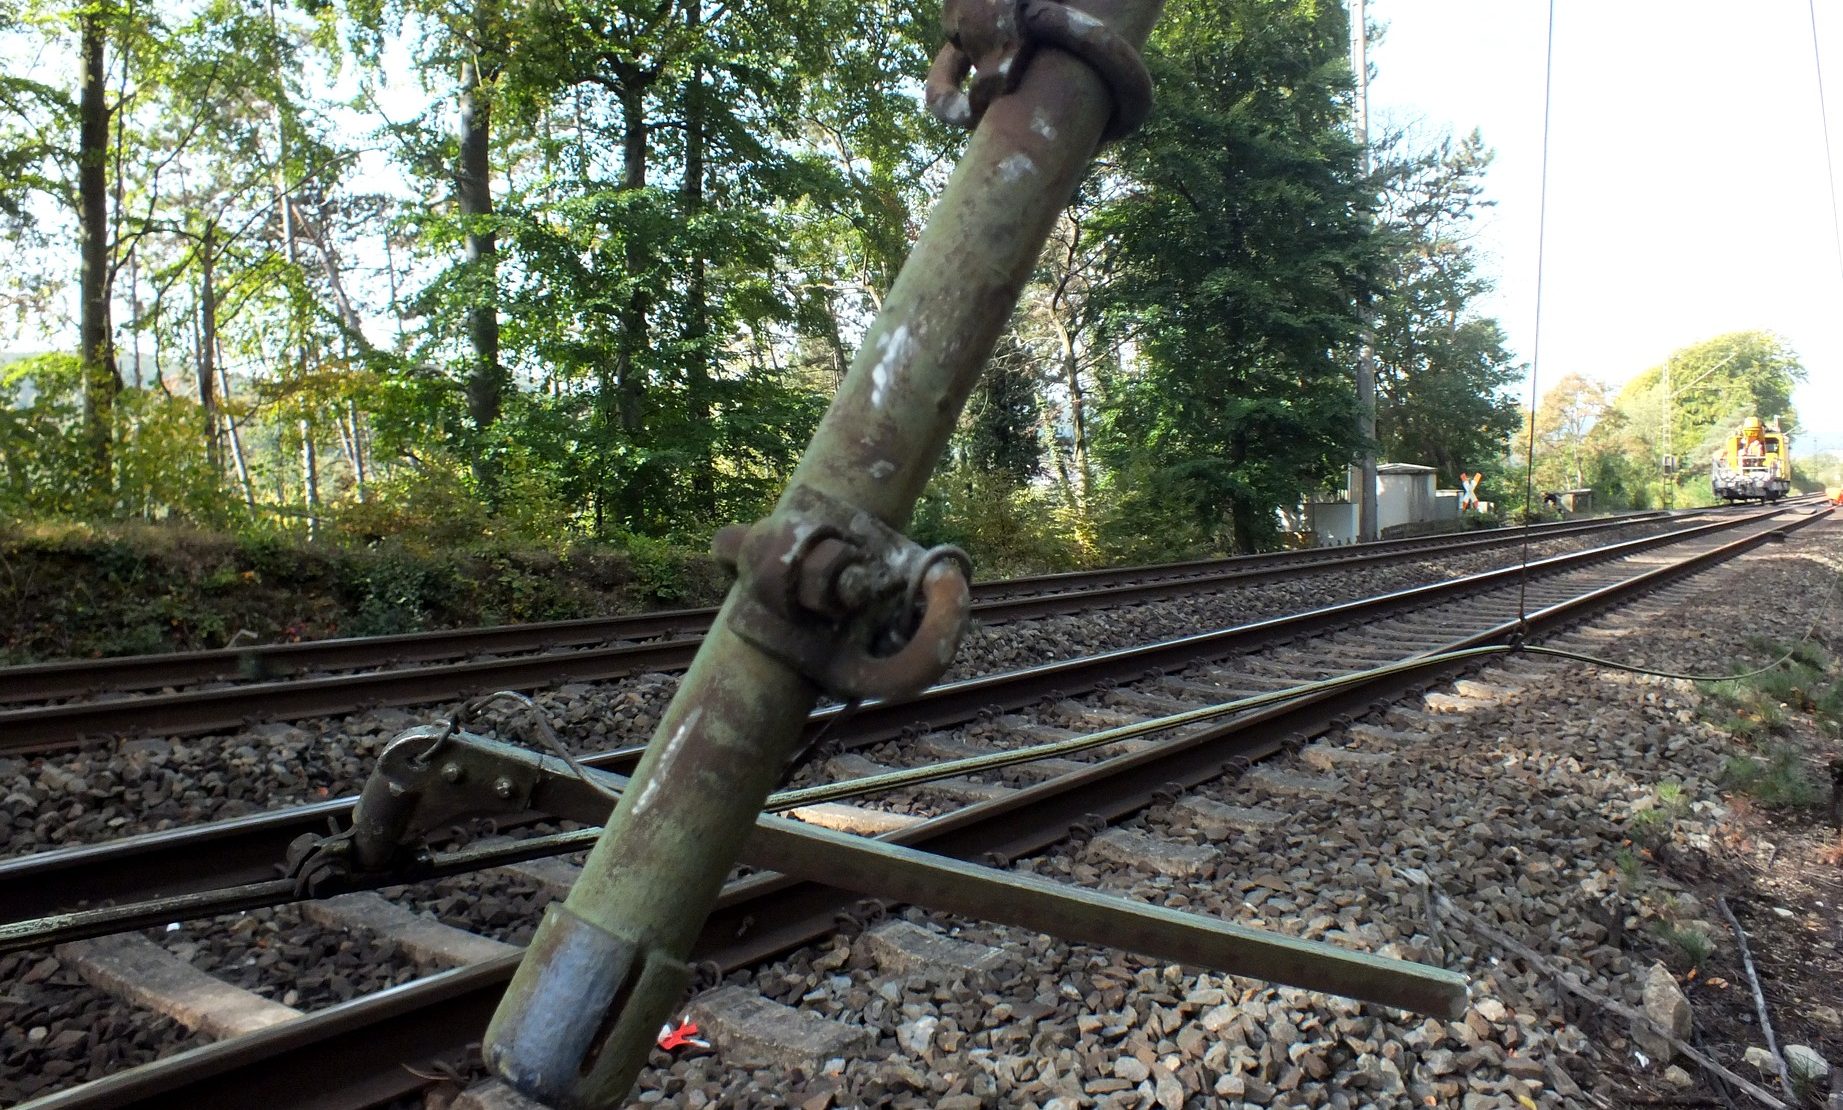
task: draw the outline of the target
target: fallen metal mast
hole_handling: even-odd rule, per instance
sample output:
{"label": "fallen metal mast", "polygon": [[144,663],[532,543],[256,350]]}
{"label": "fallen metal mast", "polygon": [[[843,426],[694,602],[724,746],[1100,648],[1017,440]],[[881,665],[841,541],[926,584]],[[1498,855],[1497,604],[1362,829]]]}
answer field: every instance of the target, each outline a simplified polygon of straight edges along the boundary
{"label": "fallen metal mast", "polygon": [[[487,1033],[488,1063],[524,1092],[563,1105],[605,1105],[624,1096],[688,983],[687,951],[802,733],[803,722],[822,690],[850,699],[901,695],[921,688],[945,670],[965,627],[969,568],[957,551],[924,552],[900,534],[1052,229],[1103,136],[1125,134],[1143,119],[1151,90],[1137,52],[1157,16],[1160,0],[1086,0],[1078,7],[1040,0],[949,0],[943,19],[950,39],[930,76],[930,102],[938,114],[977,125],[947,189],[901,271],[775,512],[749,529],[720,533],[717,553],[737,567],[738,578],[570,896],[548,912]],[[877,654],[892,632],[907,642],[893,654]],[[957,84],[976,70],[966,95]]]}
{"label": "fallen metal mast", "polygon": [[946,0],[948,38],[927,79],[928,107],[944,120],[975,128],[962,159],[774,512],[754,525],[724,528],[713,547],[738,576],[630,781],[461,732],[461,722],[407,731],[381,755],[345,833],[296,845],[289,872],[305,891],[343,875],[414,874],[430,831],[466,814],[536,811],[606,825],[565,903],[550,906],[487,1030],[485,1061],[521,1091],[555,1107],[604,1107],[624,1098],[692,978],[686,959],[736,859],[837,886],[1125,947],[1166,958],[1448,1015],[1464,1005],[1465,979],[1449,972],[1302,941],[759,815],[799,744],[807,716],[822,692],[849,702],[907,697],[939,678],[953,657],[968,621],[971,565],[956,548],[921,549],[901,532],[1048,236],[1099,142],[1131,132],[1150,110],[1150,81],[1139,55],[1161,0]]}

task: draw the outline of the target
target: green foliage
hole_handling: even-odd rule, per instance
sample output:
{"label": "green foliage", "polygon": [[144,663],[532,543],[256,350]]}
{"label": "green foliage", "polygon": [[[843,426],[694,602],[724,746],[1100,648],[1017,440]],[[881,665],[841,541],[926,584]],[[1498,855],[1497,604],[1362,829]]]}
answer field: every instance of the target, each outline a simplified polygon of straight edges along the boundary
{"label": "green foliage", "polygon": [[1688,810],[1681,783],[1666,781],[1657,787],[1654,798],[1645,805],[1634,810],[1626,824],[1627,833],[1633,841],[1648,848],[1655,848],[1670,840],[1676,821]]}
{"label": "green foliage", "polygon": [[726,583],[704,553],[650,537],[632,538],[633,554],[605,547],[574,547],[557,555],[498,537],[453,548],[388,539],[364,543],[312,542],[271,530],[226,537],[171,524],[97,527],[68,524],[0,531],[0,615],[7,617],[0,638],[0,658],[6,662],[221,647],[240,635],[262,642],[588,616],[664,604],[695,605],[717,601]]}
{"label": "green foliage", "polygon": [[1716,946],[1706,931],[1694,925],[1680,925],[1660,921],[1654,925],[1654,930],[1659,939],[1671,949],[1677,957],[1679,965],[1685,969],[1703,970]]}
{"label": "green foliage", "polygon": [[968,404],[967,415],[970,431],[964,439],[966,461],[980,470],[1022,485],[1042,470],[1037,428],[1043,416],[1038,383],[1033,380],[1034,367],[1027,353],[1012,344],[1008,350],[1004,344],[988,365]]}
{"label": "green foliage", "polygon": [[1751,797],[1766,808],[1803,808],[1817,805],[1824,797],[1817,780],[1806,770],[1801,752],[1789,745],[1776,744],[1767,748],[1763,758],[1743,755],[1731,757],[1724,764],[1721,775],[1724,784]]}
{"label": "green foliage", "polygon": [[[82,382],[78,360],[69,354],[53,354],[17,361],[0,370],[0,516],[29,519],[68,519],[82,516],[91,504],[86,471],[82,464]],[[115,466],[113,497],[117,505],[146,520],[175,516],[196,520],[224,519],[221,488],[197,450],[200,415],[196,404],[154,390],[128,389],[117,399],[118,415],[124,418],[113,451]]]}
{"label": "green foliage", "polygon": [[1380,172],[1385,184],[1381,233],[1386,267],[1383,292],[1375,302],[1371,331],[1377,376],[1377,433],[1385,458],[1434,466],[1443,485],[1458,486],[1459,476],[1496,463],[1518,422],[1518,405],[1504,390],[1518,377],[1498,322],[1472,314],[1471,304],[1491,290],[1491,283],[1478,274],[1476,252],[1468,242],[1491,154],[1476,131],[1456,143],[1448,138],[1424,151],[1413,151],[1401,136],[1384,144]]}
{"label": "green foliage", "polygon": [[1014,483],[1005,474],[962,463],[939,471],[919,502],[908,531],[920,544],[956,544],[974,555],[979,577],[990,578],[1066,569],[1081,562],[1081,554],[1069,523],[1040,490]]}
{"label": "green foliage", "polygon": [[1357,151],[1344,127],[1346,24],[1342,8],[1298,0],[1234,0],[1226,4],[1171,4],[1154,34],[1152,59],[1161,108],[1119,155],[1133,186],[1096,221],[1118,238],[1117,276],[1101,293],[1114,329],[1137,340],[1142,368],[1114,384],[1103,411],[1104,454],[1117,473],[1145,473],[1150,482],[1121,490],[1132,514],[1186,517],[1183,535],[1201,535],[1226,548],[1252,551],[1275,540],[1277,509],[1326,484],[1354,451],[1355,399],[1349,369],[1360,322],[1356,301],[1368,293],[1375,259],[1366,214],[1372,202],[1357,174]]}
{"label": "green foliage", "polygon": [[1802,640],[1789,648],[1768,638],[1750,638],[1745,645],[1749,652],[1763,660],[1778,660],[1771,668],[1755,674],[1759,667],[1736,663],[1735,670],[1744,676],[1700,686],[1707,706],[1711,707],[1725,729],[1744,739],[1753,740],[1783,729],[1790,711],[1808,716],[1821,730],[1830,735],[1843,735],[1843,683],[1833,654],[1815,640]]}
{"label": "green foliage", "polygon": [[[0,372],[0,512],[27,519],[139,519],[231,528],[276,559],[300,538],[397,562],[339,580],[364,629],[416,628],[479,600],[431,566],[447,556],[537,547],[562,560],[583,541],[628,547],[633,591],[666,603],[704,594],[687,556],[716,525],[764,513],[786,480],[966,138],[916,108],[912,86],[939,44],[938,5],[906,0],[886,4],[468,0],[80,6],[46,0],[35,23],[0,20],[0,49],[44,65],[0,76],[0,213],[20,247],[69,241],[72,14],[107,15],[111,110],[110,281],[124,387],[110,414],[114,458],[104,481],[85,462],[83,385],[67,355]],[[1344,12],[1309,0],[1173,3],[1150,46],[1161,107],[1144,131],[1114,149],[1059,224],[1013,332],[1002,339],[916,520],[923,535],[969,545],[985,573],[1255,549],[1277,542],[1275,511],[1340,476],[1357,445],[1351,371],[1362,325],[1375,318],[1386,450],[1455,471],[1486,469],[1504,434],[1507,357],[1500,329],[1471,310],[1487,288],[1464,241],[1489,155],[1479,138],[1397,145],[1366,181],[1350,136]],[[75,281],[70,258],[52,254],[47,272],[9,261],[4,300],[44,311]],[[522,573],[506,572],[492,612],[552,604]],[[486,145],[487,182],[461,162]],[[61,214],[41,230],[22,226],[47,206]],[[243,580],[212,572],[227,597]]]}

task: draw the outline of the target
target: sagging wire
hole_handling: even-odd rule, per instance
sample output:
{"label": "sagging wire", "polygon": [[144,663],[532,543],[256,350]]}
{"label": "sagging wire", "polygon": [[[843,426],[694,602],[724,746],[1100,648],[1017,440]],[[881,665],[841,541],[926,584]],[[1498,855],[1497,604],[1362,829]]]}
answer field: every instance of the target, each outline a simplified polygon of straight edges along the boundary
{"label": "sagging wire", "polygon": [[1233,715],[1285,701],[1408,672],[1468,660],[1508,654],[1544,655],[1634,674],[1701,683],[1736,681],[1772,671],[1793,659],[1800,647],[1814,636],[1843,586],[1843,576],[1839,576],[1826,593],[1824,602],[1794,646],[1771,663],[1751,671],[1722,674],[1682,673],[1609,659],[1567,649],[1513,642],[1417,656],[1378,667],[1339,675],[1083,736],[811,787],[772,794],[763,808],[769,812],[782,812],[814,804],[855,798],[971,773],[987,771],[1085,751],[1144,735]]}
{"label": "sagging wire", "polygon": [[453,723],[457,726],[472,721],[487,708],[498,702],[509,702],[525,709],[539,739],[548,749],[565,763],[577,779],[594,791],[613,802],[618,803],[622,792],[609,787],[588,771],[567,748],[550,722],[546,713],[529,696],[510,690],[502,690],[478,698],[466,704],[456,716]]}
{"label": "sagging wire", "polygon": [[[1633,674],[1700,683],[1739,681],[1773,671],[1789,662],[1815,635],[1843,588],[1843,575],[1836,575],[1820,606],[1797,641],[1783,655],[1754,670],[1724,674],[1698,674],[1672,671],[1526,642],[1520,628],[1510,642],[1414,656],[1393,663],[1334,676],[1072,738],[775,793],[764,802],[764,812],[779,813],[821,803],[857,798],[971,773],[979,773],[1082,752],[1142,736],[1215,720],[1287,701],[1413,671],[1479,658],[1516,653],[1554,657]],[[559,756],[582,783],[617,804],[622,792],[603,783],[570,754],[542,712],[528,696],[503,690],[467,704],[458,720],[467,720],[496,701],[509,701],[531,711],[543,743]]]}
{"label": "sagging wire", "polygon": [[1529,418],[1526,446],[1526,482],[1521,560],[1522,566],[1518,589],[1518,623],[1521,629],[1527,630],[1527,593],[1530,535],[1533,507],[1533,462],[1538,396],[1537,391],[1540,357],[1544,264],[1552,105],[1555,10],[1554,0],[1548,2],[1545,59],[1542,146],[1539,193],[1538,232],[1530,386]]}
{"label": "sagging wire", "polygon": [[[1653,668],[1559,648],[1523,643],[1507,643],[1411,657],[1391,664],[1348,673],[1118,727],[1083,736],[808,787],[774,793],[765,801],[764,812],[779,813],[817,804],[858,798],[972,773],[980,773],[1083,752],[1147,735],[1234,715],[1295,699],[1412,671],[1468,660],[1515,653],[1548,656],[1619,671],[1668,679],[1704,683],[1735,681],[1770,672],[1790,661],[1815,634],[1843,586],[1843,577],[1839,577],[1804,633],[1785,654],[1760,668],[1728,674],[1693,674]],[[616,802],[621,794],[604,786],[562,751],[553,731],[548,738],[583,782]],[[505,693],[487,698],[503,697],[529,705],[529,698]]]}

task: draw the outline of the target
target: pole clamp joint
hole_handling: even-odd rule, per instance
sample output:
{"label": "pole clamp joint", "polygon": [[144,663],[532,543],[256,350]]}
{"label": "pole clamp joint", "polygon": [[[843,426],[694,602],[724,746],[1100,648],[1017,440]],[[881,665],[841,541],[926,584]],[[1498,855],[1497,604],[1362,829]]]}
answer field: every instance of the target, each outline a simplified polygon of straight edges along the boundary
{"label": "pole clamp joint", "polygon": [[[945,0],[942,19],[948,40],[934,58],[925,85],[924,99],[931,113],[943,122],[968,129],[975,127],[993,100],[1016,89],[1037,47],[1046,46],[1069,52],[1094,69],[1112,93],[1113,113],[1101,141],[1112,142],[1138,129],[1149,113],[1152,101],[1152,82],[1139,52],[1098,18],[1058,0]],[[969,87],[961,89],[970,73],[973,78]]]}
{"label": "pole clamp joint", "polygon": [[827,692],[844,700],[891,699],[915,694],[942,676],[952,659],[969,622],[971,561],[964,552],[949,545],[925,549],[865,511],[805,485],[793,489],[774,513],[752,525],[731,525],[719,531],[712,544],[716,559],[738,575],[740,590],[727,618],[730,630],[773,656],[787,662]]}

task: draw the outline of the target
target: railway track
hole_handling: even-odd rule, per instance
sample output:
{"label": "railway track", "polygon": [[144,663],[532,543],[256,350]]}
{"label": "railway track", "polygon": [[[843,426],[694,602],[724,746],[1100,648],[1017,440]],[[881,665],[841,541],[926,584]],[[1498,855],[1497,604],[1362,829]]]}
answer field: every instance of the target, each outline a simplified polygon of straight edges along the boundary
{"label": "railway track", "polygon": [[[1313,632],[1445,598],[1456,598],[1523,577],[1515,565],[1451,580],[1152,644],[937,686],[906,702],[871,702],[853,710],[844,736],[836,707],[816,711],[809,720],[808,738],[862,746],[916,731],[1021,708],[1049,695],[1078,695],[1152,669],[1168,670],[1206,659],[1255,650]],[[356,800],[352,795],[209,824],[140,835],[101,845],[83,846],[0,862],[0,905],[18,906],[20,915],[52,912],[80,901],[126,901],[186,894],[207,888],[212,878],[237,867],[242,882],[265,878],[296,836],[324,831],[329,820],[346,821]],[[1715,535],[1747,523],[1754,515],[1728,514],[1706,524],[1536,561],[1531,570],[1538,576],[1663,545],[1680,536]],[[630,745],[584,755],[585,765],[619,774],[631,771],[643,749]]]}
{"label": "railway track", "polygon": [[[258,722],[331,716],[377,706],[409,706],[467,697],[489,690],[544,688],[572,681],[600,681],[641,673],[681,671],[694,655],[714,610],[698,609],[633,616],[32,665],[0,669],[0,726],[0,754],[42,752],[77,746],[87,738],[133,735],[184,737],[238,729]],[[1483,535],[1460,534],[1154,567],[1124,568],[985,583],[975,587],[975,618],[987,626],[1114,606],[1124,606],[1426,557],[1429,552],[1468,555],[1524,542],[1521,531]],[[1534,526],[1530,538],[1549,541],[1702,516],[1698,513],[1646,513]],[[467,654],[489,657],[446,663]]]}
{"label": "railway track", "polygon": [[[1501,641],[1518,629],[1518,597],[1527,601],[1529,633],[1546,633],[1737,554],[1818,517],[1766,512],[1539,562],[1526,585],[1518,573],[1494,572],[1177,641],[943,687],[902,706],[871,706],[847,720],[816,714],[814,730],[831,726],[824,751],[795,777],[794,790],[837,779],[878,781],[902,765],[931,764],[939,780],[855,805],[784,791],[777,803],[821,824],[883,830],[885,838],[950,857],[1015,859],[1048,849],[1075,829],[1115,820],[1228,771],[1253,792],[1236,820],[1262,820],[1263,802],[1320,788],[1261,772],[1255,762],[1401,691],[1459,669],[1444,653]],[[517,957],[504,951],[380,994],[280,1022],[260,1032],[209,1045],[32,1103],[33,1107],[139,1105],[371,1105],[414,1090],[422,1083],[399,1065],[445,1056],[478,1033]],[[29,914],[69,908],[73,898],[138,900],[262,881],[263,852],[272,869],[277,844],[346,804],[331,802],[262,818],[0,863],[0,903]],[[750,874],[731,884],[698,944],[699,956],[726,970],[746,967],[826,933],[859,898],[824,885],[774,874]],[[1125,866],[1184,868],[1195,853],[1105,831],[1080,850]],[[583,833],[518,845],[485,845],[447,854],[441,865],[461,873],[582,847]],[[1204,707],[1287,691],[1363,664],[1406,660],[1420,663],[1221,716],[1198,713]],[[1000,769],[1001,752],[1027,744],[1061,744],[1048,758]],[[1325,751],[1328,774],[1360,768],[1364,758]],[[553,861],[532,872],[554,887],[567,881],[567,865]],[[144,918],[149,924],[182,917],[183,905],[169,902]],[[616,772],[631,764],[632,749],[593,760]],[[1201,821],[1232,822],[1219,808],[1193,806]],[[340,1075],[324,1075],[327,1053],[339,1053]]]}

